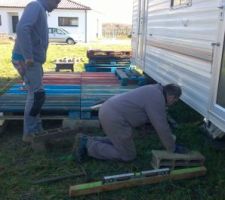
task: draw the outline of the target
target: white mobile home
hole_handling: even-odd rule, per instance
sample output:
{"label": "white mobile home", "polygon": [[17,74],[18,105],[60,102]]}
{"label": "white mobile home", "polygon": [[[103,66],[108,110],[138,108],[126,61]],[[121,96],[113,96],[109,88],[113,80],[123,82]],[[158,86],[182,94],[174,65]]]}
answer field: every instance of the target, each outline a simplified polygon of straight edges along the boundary
{"label": "white mobile home", "polygon": [[[57,9],[52,12],[48,14],[48,23],[49,27],[62,28],[71,33],[76,34],[79,39],[84,42],[95,40],[101,37],[102,29],[102,23],[101,16],[96,12],[89,7],[76,2],[71,0],[62,0],[59,5]],[[0,0],[0,33],[6,34],[10,35],[15,33],[16,29],[16,25],[18,21],[22,14],[25,7],[31,0]]]}
{"label": "white mobile home", "polygon": [[[144,72],[158,82],[165,84],[172,82],[180,84],[183,90],[182,100],[201,114],[209,121],[213,123],[212,127],[216,126],[225,133],[225,59],[224,44],[225,22],[225,0],[134,0],[133,7],[132,47],[132,57],[133,63],[142,68]],[[217,138],[219,132],[215,132],[213,136]]]}

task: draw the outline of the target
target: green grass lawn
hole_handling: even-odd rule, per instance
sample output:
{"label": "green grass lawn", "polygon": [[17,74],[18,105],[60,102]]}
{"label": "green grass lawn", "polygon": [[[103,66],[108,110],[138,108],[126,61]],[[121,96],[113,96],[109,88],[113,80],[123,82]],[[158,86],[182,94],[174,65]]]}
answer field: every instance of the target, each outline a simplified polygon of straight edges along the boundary
{"label": "green grass lawn", "polygon": [[[101,161],[93,159],[87,160],[82,166],[88,173],[88,177],[73,178],[53,183],[34,185],[32,181],[40,179],[80,172],[80,166],[71,159],[70,156],[73,141],[68,141],[65,143],[58,143],[50,146],[47,152],[38,153],[33,151],[29,145],[23,144],[21,140],[22,134],[22,121],[10,121],[0,136],[0,200],[70,200],[74,199],[87,200],[169,200],[224,200],[225,192],[225,167],[224,151],[218,150],[212,147],[199,127],[202,121],[202,117],[181,101],[169,110],[170,115],[178,122],[178,128],[174,130],[178,141],[191,149],[200,151],[206,158],[205,165],[208,171],[206,176],[189,180],[173,181],[168,181],[157,184],[137,187],[115,191],[96,194],[88,196],[83,196],[76,198],[69,198],[68,194],[69,186],[92,180],[99,180],[105,175],[110,175],[134,171],[138,171],[151,169],[151,149],[161,149],[162,147],[153,129],[149,126],[142,127],[134,131],[134,135],[137,151],[137,159],[130,163],[124,163],[108,161]],[[48,53],[48,58],[45,67],[45,71],[49,71],[54,70],[54,65],[50,62],[59,57],[82,57],[87,61],[86,54],[86,50],[92,48],[98,49],[129,50],[130,45],[114,45],[92,44],[90,45],[77,45],[73,46],[63,45],[50,45]],[[1,53],[1,61],[0,76],[6,80],[15,78],[16,74],[10,63],[10,57],[12,44],[3,44],[0,48],[4,48],[3,55]],[[61,121],[44,121],[44,128],[51,128],[61,126]],[[84,133],[90,134],[103,135],[102,129],[84,129]],[[83,71],[82,64],[76,71]]]}
{"label": "green grass lawn", "polygon": [[[131,50],[130,40],[125,40],[120,42],[122,43],[120,44],[115,44],[98,42],[85,44],[68,45],[64,44],[60,45],[56,44],[50,44],[48,49],[46,62],[44,65],[44,71],[53,71],[55,70],[55,66],[53,62],[58,58],[83,58],[84,62],[80,62],[76,64],[75,69],[75,71],[83,71],[83,67],[84,63],[85,63],[88,62],[86,55],[87,50],[93,49],[108,50]],[[13,46],[13,42],[6,42],[2,43],[0,40],[0,49],[1,53],[0,58],[0,81],[6,81],[17,77],[17,74],[11,63],[11,55]]]}

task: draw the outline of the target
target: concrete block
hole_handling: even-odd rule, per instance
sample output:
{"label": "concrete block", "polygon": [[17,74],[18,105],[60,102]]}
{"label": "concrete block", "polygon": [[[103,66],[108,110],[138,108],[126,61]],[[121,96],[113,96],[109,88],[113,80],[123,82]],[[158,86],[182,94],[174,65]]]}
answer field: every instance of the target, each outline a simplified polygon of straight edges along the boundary
{"label": "concrete block", "polygon": [[194,151],[191,152],[187,154],[185,154],[171,153],[166,151],[160,150],[152,150],[152,161],[151,163],[153,168],[159,169],[157,168],[168,167],[173,169],[176,167],[184,167],[203,166],[204,164],[205,158],[200,152]]}

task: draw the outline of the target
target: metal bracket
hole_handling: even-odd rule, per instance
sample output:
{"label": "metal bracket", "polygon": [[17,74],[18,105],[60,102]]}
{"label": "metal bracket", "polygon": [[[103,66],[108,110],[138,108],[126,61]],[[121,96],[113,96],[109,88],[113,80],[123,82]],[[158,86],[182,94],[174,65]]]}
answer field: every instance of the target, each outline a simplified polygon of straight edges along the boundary
{"label": "metal bracket", "polygon": [[225,7],[225,1],[224,0],[220,0],[218,7],[220,9],[224,9]]}
{"label": "metal bracket", "polygon": [[225,132],[224,132],[213,124],[212,122],[205,118],[204,118],[203,122],[204,121],[203,131],[204,129],[209,135],[210,136],[214,139],[216,139],[221,138],[225,136]]}
{"label": "metal bracket", "polygon": [[212,46],[216,46],[219,47],[220,45],[220,43],[218,42],[212,42],[211,44]]}

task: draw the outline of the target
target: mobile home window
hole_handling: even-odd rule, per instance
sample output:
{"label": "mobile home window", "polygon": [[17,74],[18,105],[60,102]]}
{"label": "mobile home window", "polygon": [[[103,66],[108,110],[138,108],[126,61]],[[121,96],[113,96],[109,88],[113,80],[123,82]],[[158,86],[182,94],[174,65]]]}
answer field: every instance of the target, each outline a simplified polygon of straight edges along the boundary
{"label": "mobile home window", "polygon": [[171,0],[171,7],[173,8],[187,6],[191,6],[192,0]]}
{"label": "mobile home window", "polygon": [[58,25],[61,26],[71,26],[78,27],[79,23],[79,21],[78,17],[58,17]]}

